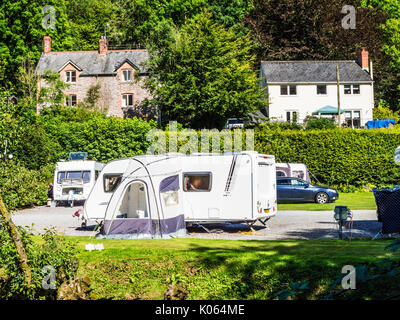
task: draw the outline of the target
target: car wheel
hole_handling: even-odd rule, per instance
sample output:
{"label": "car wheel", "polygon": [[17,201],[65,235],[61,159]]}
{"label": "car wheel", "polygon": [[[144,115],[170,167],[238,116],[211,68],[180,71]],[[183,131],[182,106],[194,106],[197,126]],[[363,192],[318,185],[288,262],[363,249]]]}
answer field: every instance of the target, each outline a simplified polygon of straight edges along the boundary
{"label": "car wheel", "polygon": [[321,204],[328,203],[329,201],[329,197],[327,193],[323,192],[318,192],[315,198],[315,202]]}

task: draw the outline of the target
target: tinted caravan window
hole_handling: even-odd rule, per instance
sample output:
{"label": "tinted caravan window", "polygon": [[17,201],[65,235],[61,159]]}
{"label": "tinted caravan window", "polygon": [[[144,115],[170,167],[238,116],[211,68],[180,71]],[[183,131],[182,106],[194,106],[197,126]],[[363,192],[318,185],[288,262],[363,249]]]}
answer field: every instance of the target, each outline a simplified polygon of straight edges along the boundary
{"label": "tinted caravan window", "polygon": [[59,171],[57,175],[57,183],[60,184],[61,182],[65,177],[65,171]]}
{"label": "tinted caravan window", "polygon": [[104,191],[107,192],[112,192],[117,188],[120,183],[122,179],[122,174],[104,174],[103,179],[104,187]]}
{"label": "tinted caravan window", "polygon": [[185,173],[184,176],[184,191],[189,192],[193,192],[210,191],[211,189],[211,173]]}

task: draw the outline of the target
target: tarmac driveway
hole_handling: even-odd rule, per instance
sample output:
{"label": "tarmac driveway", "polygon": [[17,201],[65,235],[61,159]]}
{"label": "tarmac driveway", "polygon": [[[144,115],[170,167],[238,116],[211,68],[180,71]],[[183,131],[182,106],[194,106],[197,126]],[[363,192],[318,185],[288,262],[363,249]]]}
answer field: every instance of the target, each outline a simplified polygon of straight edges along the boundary
{"label": "tarmac driveway", "polygon": [[[338,238],[338,227],[333,218],[333,211],[279,211],[277,215],[267,222],[267,228],[258,223],[253,226],[254,232],[245,224],[232,224],[224,223],[220,224],[206,225],[207,228],[213,232],[209,233],[200,227],[192,227],[188,229],[189,234],[188,237],[197,238],[202,238],[256,240],[299,239],[334,238]],[[12,218],[16,225],[29,226],[33,225],[33,230],[40,233],[44,232],[45,228],[54,227],[60,232],[66,235],[79,236],[89,236],[94,235],[93,229],[95,226],[94,222],[88,222],[88,229],[81,228],[81,221],[72,216],[74,212],[83,207],[35,207],[37,208],[25,209],[12,214]],[[378,233],[382,224],[376,221],[376,211],[366,210],[353,211],[353,222],[351,230],[346,229],[345,234],[354,238],[367,237],[372,237]]]}

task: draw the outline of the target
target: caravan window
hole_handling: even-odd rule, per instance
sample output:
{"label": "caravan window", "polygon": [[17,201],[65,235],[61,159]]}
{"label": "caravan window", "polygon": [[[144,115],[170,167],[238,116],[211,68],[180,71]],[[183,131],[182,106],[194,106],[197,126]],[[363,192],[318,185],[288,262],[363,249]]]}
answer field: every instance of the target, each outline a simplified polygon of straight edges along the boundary
{"label": "caravan window", "polygon": [[211,189],[211,173],[185,173],[184,176],[184,191],[189,192],[193,192],[210,191]]}
{"label": "caravan window", "polygon": [[89,183],[90,181],[90,171],[83,171],[82,176],[83,182],[85,183]]}
{"label": "caravan window", "polygon": [[103,179],[104,187],[104,191],[107,192],[113,192],[117,187],[120,183],[122,179],[122,174],[104,174]]}
{"label": "caravan window", "polygon": [[80,179],[82,175],[82,172],[80,171],[68,171],[66,177],[68,179]]}
{"label": "caravan window", "polygon": [[59,171],[57,175],[57,183],[60,184],[61,182],[65,177],[65,171]]}

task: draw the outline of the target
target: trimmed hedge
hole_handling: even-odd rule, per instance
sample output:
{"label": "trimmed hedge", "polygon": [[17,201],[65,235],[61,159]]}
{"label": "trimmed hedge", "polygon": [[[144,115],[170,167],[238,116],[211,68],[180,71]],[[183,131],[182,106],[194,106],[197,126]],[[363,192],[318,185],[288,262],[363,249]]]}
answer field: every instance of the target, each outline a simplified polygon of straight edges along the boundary
{"label": "trimmed hedge", "polygon": [[341,129],[300,131],[299,130],[277,131],[262,129],[255,131],[255,148],[258,152],[275,155],[278,162],[305,163],[309,169],[321,182],[342,188],[349,185],[359,187],[363,185],[374,185],[379,186],[400,183],[400,167],[394,163],[394,151],[400,144],[400,130],[396,129],[362,130]]}
{"label": "trimmed hedge", "polygon": [[47,121],[43,124],[47,133],[58,146],[54,162],[64,159],[68,159],[68,154],[71,152],[83,151],[88,153],[90,159],[103,162],[108,162],[115,159],[143,154],[147,150],[149,143],[146,139],[146,135],[149,130],[156,127],[156,122],[152,121],[148,122],[144,120],[136,118],[130,119],[122,119],[113,117],[95,116],[84,122]]}

